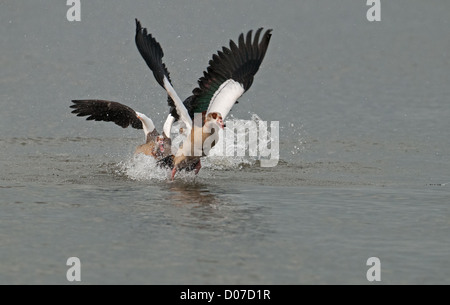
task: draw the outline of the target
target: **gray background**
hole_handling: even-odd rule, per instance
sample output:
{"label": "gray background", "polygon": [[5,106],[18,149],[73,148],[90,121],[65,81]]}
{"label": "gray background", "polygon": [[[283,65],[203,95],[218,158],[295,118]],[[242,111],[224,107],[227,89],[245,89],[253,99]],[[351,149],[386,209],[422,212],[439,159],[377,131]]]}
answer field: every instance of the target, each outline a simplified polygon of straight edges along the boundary
{"label": "gray background", "polygon": [[[382,261],[382,283],[449,283],[449,194],[450,40],[448,15],[449,1],[382,1],[381,22],[367,22],[365,1],[115,1],[81,1],[81,22],[67,22],[65,1],[0,1],[0,131],[0,283],[66,283],[66,258],[77,255],[82,261],[82,283],[211,284],[366,284],[366,259],[375,255]],[[141,132],[101,122],[87,122],[70,114],[70,99],[99,98],[120,101],[153,118],[157,126],[161,126],[167,110],[164,91],[159,87],[134,45],[135,18],[139,18],[162,45],[175,88],[183,98],[189,95],[214,52],[243,32],[263,26],[274,29],[270,48],[251,88],[232,111],[234,118],[249,119],[253,113],[268,121],[281,121],[281,162],[276,168],[263,169],[249,159],[210,160],[193,183],[191,175],[168,184],[165,173],[154,169],[150,160],[131,158],[134,147],[142,142]]]}

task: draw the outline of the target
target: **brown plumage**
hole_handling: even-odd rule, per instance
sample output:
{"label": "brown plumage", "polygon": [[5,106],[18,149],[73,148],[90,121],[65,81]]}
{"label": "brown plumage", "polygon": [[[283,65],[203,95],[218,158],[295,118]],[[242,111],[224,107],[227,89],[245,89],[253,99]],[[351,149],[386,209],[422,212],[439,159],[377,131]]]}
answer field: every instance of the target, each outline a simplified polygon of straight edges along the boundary
{"label": "brown plumage", "polygon": [[[218,141],[218,132],[219,128],[224,128],[223,119],[219,113],[210,113],[204,118],[202,126],[197,126],[194,124],[190,135],[180,147],[173,160],[172,179],[173,180],[177,171],[181,169],[195,169],[195,173],[197,174],[201,168],[201,157],[207,156],[209,154],[209,150],[213,148]],[[201,142],[197,139],[201,137]]]}

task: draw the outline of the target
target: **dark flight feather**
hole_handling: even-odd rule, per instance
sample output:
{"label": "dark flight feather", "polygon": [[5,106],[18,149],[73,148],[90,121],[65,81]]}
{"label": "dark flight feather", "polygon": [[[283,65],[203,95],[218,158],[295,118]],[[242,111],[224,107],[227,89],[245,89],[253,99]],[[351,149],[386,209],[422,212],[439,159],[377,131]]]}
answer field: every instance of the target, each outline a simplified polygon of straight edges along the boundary
{"label": "dark flight feather", "polygon": [[78,116],[83,117],[87,116],[87,120],[113,122],[121,127],[125,128],[131,125],[134,128],[139,129],[143,129],[142,122],[137,118],[136,113],[132,108],[117,102],[102,100],[72,100],[74,104],[69,107],[75,110],[71,111]]}
{"label": "dark flight feather", "polygon": [[[164,88],[164,83],[163,81],[165,75],[171,84],[170,74],[162,60],[164,53],[161,46],[157,40],[151,35],[153,34],[148,34],[147,29],[142,27],[139,20],[135,19],[136,23],[136,32],[135,39],[136,45],[141,55],[149,67],[152,71],[155,78],[158,83]],[[175,106],[174,102],[168,94],[167,101],[171,112],[175,113],[175,115],[171,114],[178,120],[179,119],[178,115],[175,110]]]}
{"label": "dark flight feather", "polygon": [[213,56],[203,77],[198,80],[198,87],[193,90],[194,98],[191,102],[190,108],[192,112],[201,112],[206,111],[213,96],[220,86],[227,80],[232,79],[243,85],[245,92],[249,89],[253,83],[254,75],[257,73],[266,53],[270,41],[272,29],[266,30],[260,42],[260,38],[263,28],[259,28],[256,32],[255,36],[252,41],[252,31],[248,32],[245,38],[243,32],[238,39],[238,44],[231,40],[229,48],[224,47]]}

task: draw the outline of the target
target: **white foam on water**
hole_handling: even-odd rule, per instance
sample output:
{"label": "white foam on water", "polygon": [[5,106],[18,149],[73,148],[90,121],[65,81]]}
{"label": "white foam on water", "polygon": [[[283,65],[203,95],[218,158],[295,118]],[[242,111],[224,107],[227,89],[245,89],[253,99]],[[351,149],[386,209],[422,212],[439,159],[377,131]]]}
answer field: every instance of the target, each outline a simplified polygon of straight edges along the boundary
{"label": "white foam on water", "polygon": [[[151,180],[158,181],[166,181],[170,179],[171,170],[162,168],[157,165],[155,158],[140,154],[131,157],[127,160],[120,162],[117,167],[116,174],[125,176],[129,179],[137,181],[147,181]],[[206,157],[202,159],[202,172],[206,171],[210,172],[224,170],[232,170],[241,169],[245,166],[251,166],[255,164],[256,160],[248,159],[244,157]],[[177,173],[176,179],[186,180],[189,181],[195,178],[194,172],[181,171]]]}
{"label": "white foam on water", "polygon": [[[239,170],[245,167],[249,167],[256,166],[260,156],[250,157],[256,152],[251,152],[248,141],[238,143],[236,138],[234,145],[224,145],[224,139],[223,132],[221,129],[219,142],[210,152],[210,156],[201,158],[202,166],[202,172],[208,171],[210,172],[232,170]],[[125,176],[132,180],[141,181],[153,180],[162,181],[167,181],[170,177],[170,170],[161,168],[157,164],[154,158],[142,154],[133,156],[127,160],[120,162],[118,166],[117,174]],[[177,173],[176,178],[189,181],[195,178],[195,173],[182,171]],[[236,156],[235,149],[245,149],[246,156]],[[245,121],[236,119],[231,116],[231,120],[233,120],[236,126],[241,126],[238,124],[245,124]],[[251,114],[251,120],[257,122],[262,119],[256,114]],[[299,153],[303,143],[299,143],[293,153]],[[272,140],[271,136],[269,131],[268,138]],[[249,130],[246,130],[246,138],[247,138]],[[220,151],[220,147],[223,147],[223,151]],[[299,131],[295,130],[296,134]],[[223,155],[225,151],[225,157]]]}
{"label": "white foam on water", "polygon": [[119,163],[117,173],[125,176],[132,180],[140,181],[153,180],[163,181],[168,179],[169,171],[166,169],[161,168],[157,165],[156,161],[153,157],[147,156],[143,154],[138,154],[140,155],[135,155],[128,159]]}

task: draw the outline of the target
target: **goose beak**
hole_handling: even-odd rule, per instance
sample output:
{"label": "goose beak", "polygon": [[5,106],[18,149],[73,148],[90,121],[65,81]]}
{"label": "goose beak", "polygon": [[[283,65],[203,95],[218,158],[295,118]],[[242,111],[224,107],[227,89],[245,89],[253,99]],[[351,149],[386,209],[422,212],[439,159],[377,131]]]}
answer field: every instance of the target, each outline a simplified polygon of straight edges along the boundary
{"label": "goose beak", "polygon": [[226,126],[223,121],[222,117],[219,117],[217,120],[217,122],[221,129],[224,129]]}
{"label": "goose beak", "polygon": [[161,153],[164,153],[165,150],[164,145],[164,138],[160,136],[158,136],[156,140],[156,143],[155,143],[159,148]]}

